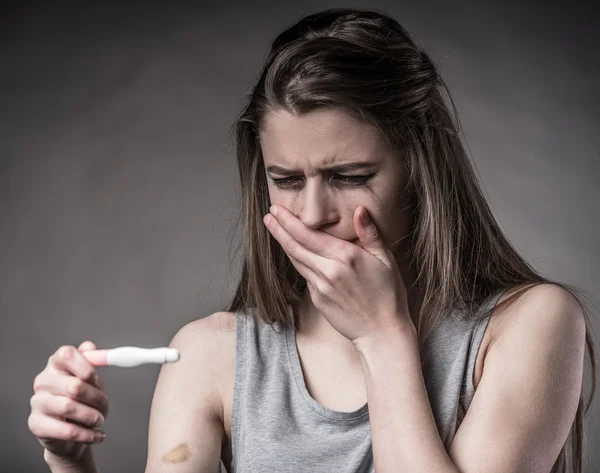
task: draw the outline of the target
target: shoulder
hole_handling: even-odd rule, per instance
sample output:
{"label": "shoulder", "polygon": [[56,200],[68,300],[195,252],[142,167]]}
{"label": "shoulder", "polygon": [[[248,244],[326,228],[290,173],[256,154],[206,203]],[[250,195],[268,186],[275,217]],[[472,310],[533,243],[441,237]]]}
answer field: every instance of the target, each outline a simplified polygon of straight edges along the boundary
{"label": "shoulder", "polygon": [[215,388],[215,394],[221,404],[223,397],[223,386],[229,372],[235,368],[236,320],[236,314],[232,312],[217,312],[189,322],[177,331],[169,346],[178,349],[181,355],[181,361],[186,361],[185,365],[190,372],[190,380],[199,381],[194,376],[202,376],[204,382],[209,381]]}
{"label": "shoulder", "polygon": [[[576,374],[582,372],[586,346],[587,328],[583,311],[577,300],[566,290],[556,284],[540,284],[525,291],[503,309],[498,311],[494,310],[490,324],[489,341],[484,352],[481,364],[481,379],[487,376],[498,380],[503,377],[497,373],[507,370],[522,378],[531,380],[541,375],[546,376],[554,383],[555,390],[562,385],[565,390],[569,373]],[[512,288],[500,297],[500,303],[520,288]],[[540,387],[544,384],[539,379]]]}
{"label": "shoulder", "polygon": [[[490,323],[490,348],[497,343],[518,343],[525,338],[531,343],[536,343],[533,335],[553,337],[554,343],[572,341],[581,343],[585,338],[586,325],[582,309],[578,302],[568,291],[557,285],[548,283],[535,286],[523,292],[509,305],[499,312],[494,311]],[[497,302],[503,302],[521,287],[510,288]],[[543,339],[536,342],[544,343]]]}
{"label": "shoulder", "polygon": [[[231,312],[216,312],[201,318],[191,321],[178,330],[172,340],[178,343],[185,344],[186,348],[202,350],[203,347],[212,348],[218,347],[220,341],[226,338],[236,330],[236,314]],[[208,343],[203,345],[199,343],[201,340]]]}

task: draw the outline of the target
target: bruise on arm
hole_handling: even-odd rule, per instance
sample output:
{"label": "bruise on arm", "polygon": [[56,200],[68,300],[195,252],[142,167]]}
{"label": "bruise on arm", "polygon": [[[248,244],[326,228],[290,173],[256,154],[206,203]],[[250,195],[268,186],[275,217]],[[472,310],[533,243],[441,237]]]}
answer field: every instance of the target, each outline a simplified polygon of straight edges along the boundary
{"label": "bruise on arm", "polygon": [[184,442],[167,451],[162,457],[162,461],[166,463],[180,463],[186,461],[190,457],[191,453],[187,443]]}

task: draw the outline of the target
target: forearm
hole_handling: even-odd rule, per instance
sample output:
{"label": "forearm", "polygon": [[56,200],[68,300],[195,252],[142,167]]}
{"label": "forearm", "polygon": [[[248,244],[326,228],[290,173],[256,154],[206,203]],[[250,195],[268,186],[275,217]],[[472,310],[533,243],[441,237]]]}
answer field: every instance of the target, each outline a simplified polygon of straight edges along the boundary
{"label": "forearm", "polygon": [[99,473],[96,464],[93,448],[90,446],[78,460],[61,457],[54,454],[47,450],[44,451],[44,458],[52,473]]}
{"label": "forearm", "polygon": [[358,347],[361,357],[366,386],[372,435],[373,454],[376,473],[387,473],[401,471],[407,473],[421,473],[425,471],[440,473],[460,473],[448,455],[439,434],[427,394],[421,366],[416,333],[408,328],[386,336],[385,340],[368,340]]}

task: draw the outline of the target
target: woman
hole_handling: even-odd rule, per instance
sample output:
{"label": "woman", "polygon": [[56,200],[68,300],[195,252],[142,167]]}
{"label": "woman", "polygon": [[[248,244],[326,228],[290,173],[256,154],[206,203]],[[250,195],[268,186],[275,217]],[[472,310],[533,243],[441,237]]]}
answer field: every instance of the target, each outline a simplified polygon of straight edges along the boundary
{"label": "woman", "polygon": [[[162,367],[151,409],[147,472],[164,471],[165,464],[177,464],[177,472],[218,471],[219,457],[231,472],[301,471],[388,472],[581,472],[584,457],[582,380],[585,349],[589,350],[593,379],[592,401],[596,382],[596,363],[588,316],[574,287],[543,278],[516,252],[500,230],[484,198],[441,91],[448,91],[432,62],[395,20],[375,11],[332,9],[306,17],[276,37],[259,79],[234,129],[243,200],[244,256],[241,280],[229,308],[184,326],[169,344],[182,352],[181,362]],[[95,347],[90,341],[78,347],[62,347],[39,377],[30,424],[43,445],[51,471],[96,471],[90,446],[98,410],[106,416],[102,385],[80,352]],[[57,373],[83,379],[80,398],[97,409],[75,402],[71,414],[52,408],[48,393],[78,399],[59,386]]]}

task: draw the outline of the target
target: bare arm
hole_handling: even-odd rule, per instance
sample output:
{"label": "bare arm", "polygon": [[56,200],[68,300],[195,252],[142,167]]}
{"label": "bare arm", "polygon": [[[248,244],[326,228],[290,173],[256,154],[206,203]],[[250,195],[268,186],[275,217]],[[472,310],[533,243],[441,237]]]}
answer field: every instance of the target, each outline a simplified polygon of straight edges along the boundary
{"label": "bare arm", "polygon": [[461,472],[550,472],[566,440],[575,417],[582,388],[586,330],[585,321],[576,300],[560,287],[546,284],[532,289],[502,317],[508,317],[502,331],[491,345],[485,357],[483,374],[465,418],[455,435],[449,453],[452,459]]}
{"label": "bare arm", "polygon": [[[223,334],[220,315],[225,313],[219,312],[187,324],[173,337],[170,346],[178,349],[182,357],[177,363],[162,365],[154,394],[150,416],[148,453],[145,471],[149,473],[220,473],[221,441],[224,437],[220,375],[223,371],[223,357],[219,356],[223,348]],[[84,438],[79,427],[66,437],[76,439],[87,448],[80,448],[81,454],[66,456],[57,455],[45,449],[44,457],[52,473],[98,473],[91,445],[84,445],[91,440]],[[63,361],[65,373],[72,372],[72,378],[90,379],[90,375],[84,372],[90,368],[84,358],[74,352],[68,357],[61,355],[57,359]],[[38,436],[54,438],[55,432],[40,427],[42,394],[38,393],[32,397],[32,406],[36,407],[29,420],[33,432]],[[54,392],[61,392],[56,373],[36,377],[33,390],[41,391],[50,389]],[[92,420],[90,412],[78,411],[70,414],[91,425],[95,422],[96,414]],[[80,398],[90,401],[84,391]],[[94,387],[83,384],[89,390]],[[47,368],[43,373],[51,371]]]}
{"label": "bare arm", "polygon": [[181,355],[179,362],[162,366],[157,383],[152,403],[149,425],[148,453],[145,473],[165,473],[170,471],[180,473],[220,473],[221,444],[225,432],[221,418],[222,403],[218,381],[220,372],[219,358],[220,347],[219,343],[217,313],[210,316],[191,322],[183,327],[174,337],[169,346],[178,349]]}

